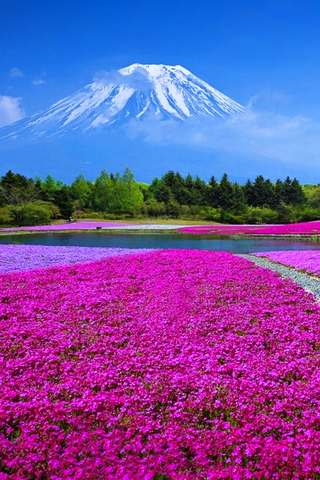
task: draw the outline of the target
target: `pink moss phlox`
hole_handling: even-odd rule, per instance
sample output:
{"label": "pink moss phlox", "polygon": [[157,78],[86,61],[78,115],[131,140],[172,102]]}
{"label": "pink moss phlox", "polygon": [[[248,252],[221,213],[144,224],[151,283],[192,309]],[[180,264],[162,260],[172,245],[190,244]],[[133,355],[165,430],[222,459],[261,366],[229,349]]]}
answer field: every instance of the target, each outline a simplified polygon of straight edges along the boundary
{"label": "pink moss phlox", "polygon": [[112,258],[92,263],[2,275],[0,287],[0,480],[45,479],[107,480],[276,479],[311,479],[319,477],[320,467],[320,308],[313,297],[295,284],[242,258],[224,252],[190,251],[178,250]]}
{"label": "pink moss phlox", "polygon": [[99,222],[90,222],[80,221],[80,222],[61,224],[47,225],[37,226],[15,227],[6,228],[0,229],[2,231],[25,231],[23,230],[30,231],[41,231],[70,230],[86,230],[95,229],[99,227],[104,228],[117,227],[121,228],[130,224],[125,223],[109,222],[97,221]]}
{"label": "pink moss phlox", "polygon": [[200,226],[179,228],[179,231],[192,234],[218,234],[222,235],[246,234],[273,235],[315,235],[320,234],[320,221],[315,221],[313,222],[279,225],[265,225],[261,226],[255,225],[206,225]]}
{"label": "pink moss phlox", "polygon": [[307,273],[316,275],[320,277],[320,251],[308,250],[304,251],[280,251],[264,252],[254,253],[254,255],[262,257],[268,257],[271,261],[295,268],[297,270],[303,271]]}
{"label": "pink moss phlox", "polygon": [[264,226],[262,228],[255,230],[254,234],[258,234],[289,235],[300,235],[302,234],[307,235],[320,234],[320,221],[314,221],[310,222],[300,223],[280,225]]}
{"label": "pink moss phlox", "polygon": [[199,234],[203,235],[208,234],[227,235],[231,235],[241,233],[253,233],[259,226],[239,225],[200,225],[198,226],[183,227],[178,229],[181,232],[193,234]]}

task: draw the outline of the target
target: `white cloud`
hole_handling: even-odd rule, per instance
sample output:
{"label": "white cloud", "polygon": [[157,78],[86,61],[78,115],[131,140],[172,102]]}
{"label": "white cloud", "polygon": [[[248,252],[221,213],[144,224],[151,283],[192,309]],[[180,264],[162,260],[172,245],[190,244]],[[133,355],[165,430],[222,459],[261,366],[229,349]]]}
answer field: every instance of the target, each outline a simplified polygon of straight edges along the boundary
{"label": "white cloud", "polygon": [[23,71],[19,68],[15,67],[11,69],[9,73],[10,75],[10,77],[23,77],[24,75]]}
{"label": "white cloud", "polygon": [[0,128],[15,122],[21,119],[26,115],[24,109],[20,106],[20,102],[21,98],[12,97],[8,96],[4,96],[0,95]]}
{"label": "white cloud", "polygon": [[38,79],[36,79],[32,81],[32,84],[38,86],[38,85],[42,85],[47,83],[46,81],[40,78]]}
{"label": "white cloud", "polygon": [[150,144],[175,145],[180,145],[198,148],[208,151],[229,153],[249,159],[261,158],[266,160],[271,159],[284,164],[303,166],[307,161],[308,166],[320,166],[320,121],[302,116],[291,116],[255,109],[251,102],[242,115],[231,116],[222,120],[204,119],[197,117],[191,117],[184,122],[167,121],[161,122],[150,117],[142,121],[132,120],[125,129],[130,138],[140,138]]}
{"label": "white cloud", "polygon": [[105,85],[114,84],[118,85],[122,85],[130,88],[142,90],[147,90],[151,88],[152,84],[150,80],[146,71],[142,67],[137,67],[133,73],[129,75],[123,75],[117,71],[100,71],[95,74],[93,79],[95,83],[99,83]]}

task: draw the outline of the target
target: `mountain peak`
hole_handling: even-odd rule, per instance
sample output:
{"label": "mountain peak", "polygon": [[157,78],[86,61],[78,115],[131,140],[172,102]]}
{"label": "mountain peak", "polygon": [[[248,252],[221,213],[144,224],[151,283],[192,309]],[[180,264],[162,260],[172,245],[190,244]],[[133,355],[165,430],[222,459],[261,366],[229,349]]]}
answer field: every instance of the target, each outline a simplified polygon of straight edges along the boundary
{"label": "mountain peak", "polygon": [[46,110],[0,130],[0,138],[19,135],[22,131],[28,132],[33,136],[48,136],[65,133],[69,130],[86,130],[123,124],[133,119],[140,121],[147,116],[154,116],[160,120],[175,120],[182,121],[192,116],[205,117],[223,117],[243,112],[242,106],[197,77],[180,65],[172,66],[161,64],[143,64],[136,63],[112,73],[104,72],[100,73],[94,81],[74,94],[59,101]]}
{"label": "mountain peak", "polygon": [[191,72],[186,69],[180,65],[171,66],[163,64],[145,64],[135,63],[118,71],[122,74],[127,75],[133,73],[135,70],[140,69],[147,71],[150,75],[154,76],[155,75],[164,74],[168,72],[175,72],[180,71],[186,75],[192,75]]}

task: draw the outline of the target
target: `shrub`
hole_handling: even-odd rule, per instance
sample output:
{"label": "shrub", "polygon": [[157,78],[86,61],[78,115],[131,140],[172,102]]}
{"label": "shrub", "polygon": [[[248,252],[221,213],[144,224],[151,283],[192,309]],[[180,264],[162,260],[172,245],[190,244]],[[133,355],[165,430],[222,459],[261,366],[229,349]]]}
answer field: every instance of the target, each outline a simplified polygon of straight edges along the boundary
{"label": "shrub", "polygon": [[14,218],[12,214],[12,213],[8,207],[0,207],[0,225],[5,226],[3,225],[8,225],[12,224]]}

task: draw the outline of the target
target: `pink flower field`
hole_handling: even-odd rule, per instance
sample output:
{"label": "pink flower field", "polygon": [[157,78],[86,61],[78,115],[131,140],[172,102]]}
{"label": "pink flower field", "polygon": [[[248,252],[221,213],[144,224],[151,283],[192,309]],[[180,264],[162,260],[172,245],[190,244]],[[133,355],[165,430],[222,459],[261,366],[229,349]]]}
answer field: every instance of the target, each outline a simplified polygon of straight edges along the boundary
{"label": "pink flower field", "polygon": [[[225,235],[246,234],[273,235],[316,235],[320,234],[320,221],[280,225],[222,225],[203,225],[179,227],[175,228],[179,232],[194,234],[200,234]],[[33,231],[45,232],[46,231],[83,230],[93,230],[98,228],[123,229],[130,229],[131,230],[135,228],[150,229],[158,227],[158,229],[173,229],[175,226],[161,225],[149,225],[133,224],[113,222],[102,222],[80,221],[75,223],[71,223],[50,225],[23,227],[13,227],[0,229],[2,232]]]}
{"label": "pink flower field", "polygon": [[100,480],[104,479],[147,480],[232,479],[320,479],[320,308],[313,297],[295,284],[242,258],[223,252],[169,250],[110,258],[90,263],[56,267],[0,275],[0,399],[0,479]]}
{"label": "pink flower field", "polygon": [[208,234],[217,235],[231,235],[245,233],[253,233],[257,228],[261,228],[261,226],[254,225],[225,225],[222,224],[218,225],[210,225],[188,226],[177,229],[180,232],[191,234],[195,234],[204,235]]}
{"label": "pink flower field", "polygon": [[258,229],[252,233],[259,234],[264,234],[271,235],[269,234],[278,235],[320,235],[320,221],[314,221],[312,222],[300,223],[280,225],[264,226]]}
{"label": "pink flower field", "polygon": [[306,251],[284,251],[262,252],[254,253],[255,256],[266,257],[274,262],[283,264],[290,267],[297,269],[295,270],[303,271],[307,273],[315,275],[320,276],[320,251],[312,251],[308,250]]}
{"label": "pink flower field", "polygon": [[294,224],[274,225],[211,225],[195,226],[179,228],[180,233],[181,232],[192,234],[218,234],[223,235],[248,234],[271,235],[320,235],[320,221],[312,221],[314,222],[298,223]]}
{"label": "pink flower field", "polygon": [[69,230],[89,230],[98,228],[117,227],[121,228],[129,224],[124,223],[104,222],[87,222],[83,221],[81,222],[69,223],[63,224],[59,224],[36,226],[16,227],[4,228],[0,229],[0,231],[6,232],[15,231],[46,231]]}

